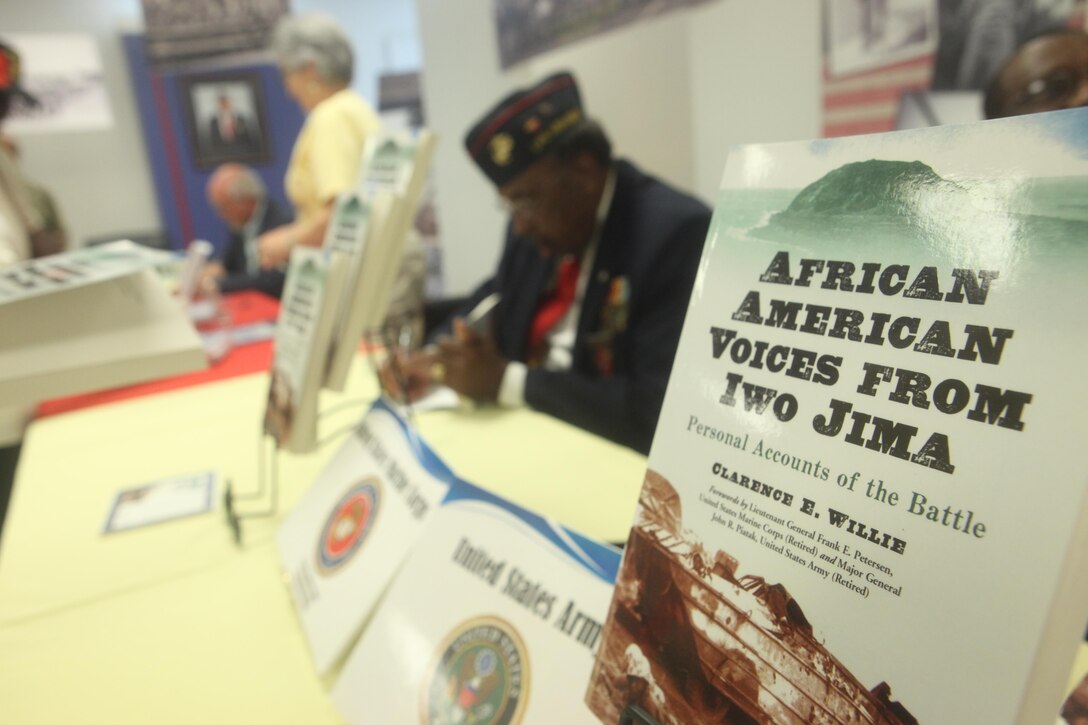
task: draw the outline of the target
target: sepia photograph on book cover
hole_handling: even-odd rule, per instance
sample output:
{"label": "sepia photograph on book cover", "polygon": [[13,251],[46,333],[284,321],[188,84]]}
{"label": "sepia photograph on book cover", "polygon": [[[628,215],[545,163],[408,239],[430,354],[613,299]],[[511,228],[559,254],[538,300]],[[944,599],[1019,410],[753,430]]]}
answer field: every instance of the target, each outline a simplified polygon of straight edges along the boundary
{"label": "sepia photograph on book cover", "polygon": [[408,423],[381,398],[373,404],[278,529],[276,539],[281,565],[290,582],[292,598],[318,671],[325,674],[352,643],[405,556],[445,494],[455,475]]}
{"label": "sepia photograph on book cover", "polygon": [[482,725],[542,725],[596,722],[581,696],[591,670],[620,557],[616,548],[592,540],[464,481],[456,480],[432,516],[341,671],[331,697],[347,723],[478,723]]}
{"label": "sepia photograph on book cover", "polygon": [[738,147],[730,153],[674,364],[587,701],[602,722],[611,724],[631,704],[668,723],[1037,723],[1054,721],[1088,613],[1086,582],[1086,474],[1075,453],[1084,446],[1086,389],[1083,374],[1088,233],[1088,108],[973,124],[820,141]]}

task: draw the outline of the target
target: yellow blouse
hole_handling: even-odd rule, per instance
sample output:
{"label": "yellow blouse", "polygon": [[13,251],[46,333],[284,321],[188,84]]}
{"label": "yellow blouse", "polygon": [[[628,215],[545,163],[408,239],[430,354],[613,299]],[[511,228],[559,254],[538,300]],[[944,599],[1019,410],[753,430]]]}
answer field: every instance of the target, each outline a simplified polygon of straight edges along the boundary
{"label": "yellow blouse", "polygon": [[365,100],[351,89],[344,89],[321,102],[311,110],[296,140],[285,176],[285,191],[295,209],[298,220],[303,221],[320,211],[337,195],[357,188],[362,152],[366,138],[380,130],[380,119]]}

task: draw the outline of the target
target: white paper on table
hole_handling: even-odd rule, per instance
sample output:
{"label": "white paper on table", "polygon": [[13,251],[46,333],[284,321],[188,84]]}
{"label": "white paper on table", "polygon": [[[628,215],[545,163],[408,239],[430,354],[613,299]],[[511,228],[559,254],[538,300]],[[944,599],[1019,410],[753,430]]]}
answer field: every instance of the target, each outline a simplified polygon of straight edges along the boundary
{"label": "white paper on table", "polygon": [[121,531],[204,513],[212,509],[218,474],[215,470],[173,476],[121,491],[115,497],[102,533]]}

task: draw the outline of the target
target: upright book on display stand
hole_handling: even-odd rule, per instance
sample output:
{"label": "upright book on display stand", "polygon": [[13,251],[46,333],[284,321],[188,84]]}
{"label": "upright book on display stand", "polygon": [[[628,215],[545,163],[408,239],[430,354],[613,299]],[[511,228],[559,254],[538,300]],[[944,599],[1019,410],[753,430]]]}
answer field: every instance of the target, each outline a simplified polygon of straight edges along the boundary
{"label": "upright book on display stand", "polygon": [[580,696],[591,668],[619,559],[617,550],[589,539],[463,481],[454,481],[398,572],[360,640],[345,662],[333,691],[333,701],[348,723],[590,723],[595,720]]}
{"label": "upright book on display stand", "polygon": [[28,404],[44,399],[131,384],[199,369],[208,365],[204,350],[183,306],[173,298],[154,269],[175,263],[174,256],[124,240],[32,260],[0,270],[0,399],[3,404]]}
{"label": "upright book on display stand", "polygon": [[383,132],[368,139],[363,152],[362,169],[358,185],[359,202],[367,209],[368,225],[365,235],[356,238],[352,249],[341,243],[341,253],[350,257],[349,285],[338,320],[336,339],[331,351],[325,385],[334,390],[343,390],[358,341],[368,332],[378,330],[384,322],[412,220],[418,206],[436,141],[435,137],[429,130],[423,129],[415,133],[403,130]]}
{"label": "upright book on display stand", "polygon": [[295,453],[308,453],[317,443],[318,401],[338,300],[342,290],[345,267],[336,257],[321,249],[297,246],[292,249],[276,328],[268,397],[264,420],[264,429],[275,441],[278,448]]}
{"label": "upright book on display stand", "polygon": [[[343,390],[353,359],[375,309],[384,312],[388,301],[381,296],[389,291],[374,282],[374,271],[389,268],[392,275],[396,274],[396,258],[400,252],[400,245],[392,243],[391,226],[398,202],[393,193],[380,192],[368,197],[356,193],[346,194],[338,199],[324,247],[345,267],[344,293],[340,297],[333,327],[324,377],[324,386],[337,391]],[[386,258],[393,256],[393,267],[386,263]]]}
{"label": "upright book on display stand", "polygon": [[366,197],[382,191],[394,193],[405,199],[413,210],[418,204],[427,176],[437,139],[433,133],[425,128],[414,132],[406,130],[385,131],[368,140],[363,152],[362,170],[359,185],[361,191]]}
{"label": "upright book on display stand", "polygon": [[640,707],[660,723],[1053,723],[1088,613],[1086,474],[1076,455],[1085,437],[1085,286],[1088,262],[1088,108],[961,126],[801,143],[739,147],[730,153],[665,399],[587,700],[603,723],[616,724],[626,707]]}

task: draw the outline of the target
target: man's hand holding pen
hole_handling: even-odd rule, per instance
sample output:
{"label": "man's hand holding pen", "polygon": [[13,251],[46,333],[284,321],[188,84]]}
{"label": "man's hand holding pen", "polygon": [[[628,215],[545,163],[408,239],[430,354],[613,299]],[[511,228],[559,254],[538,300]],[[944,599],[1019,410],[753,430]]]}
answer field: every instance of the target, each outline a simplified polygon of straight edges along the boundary
{"label": "man's hand holding pen", "polygon": [[452,335],[439,337],[437,344],[413,353],[394,352],[387,358],[380,371],[381,384],[386,393],[401,401],[414,402],[424,395],[433,384],[445,384],[460,394],[479,402],[493,402],[497,399],[499,388],[507,362],[499,353],[492,336],[479,333],[469,328],[462,318],[456,318],[454,322]]}

